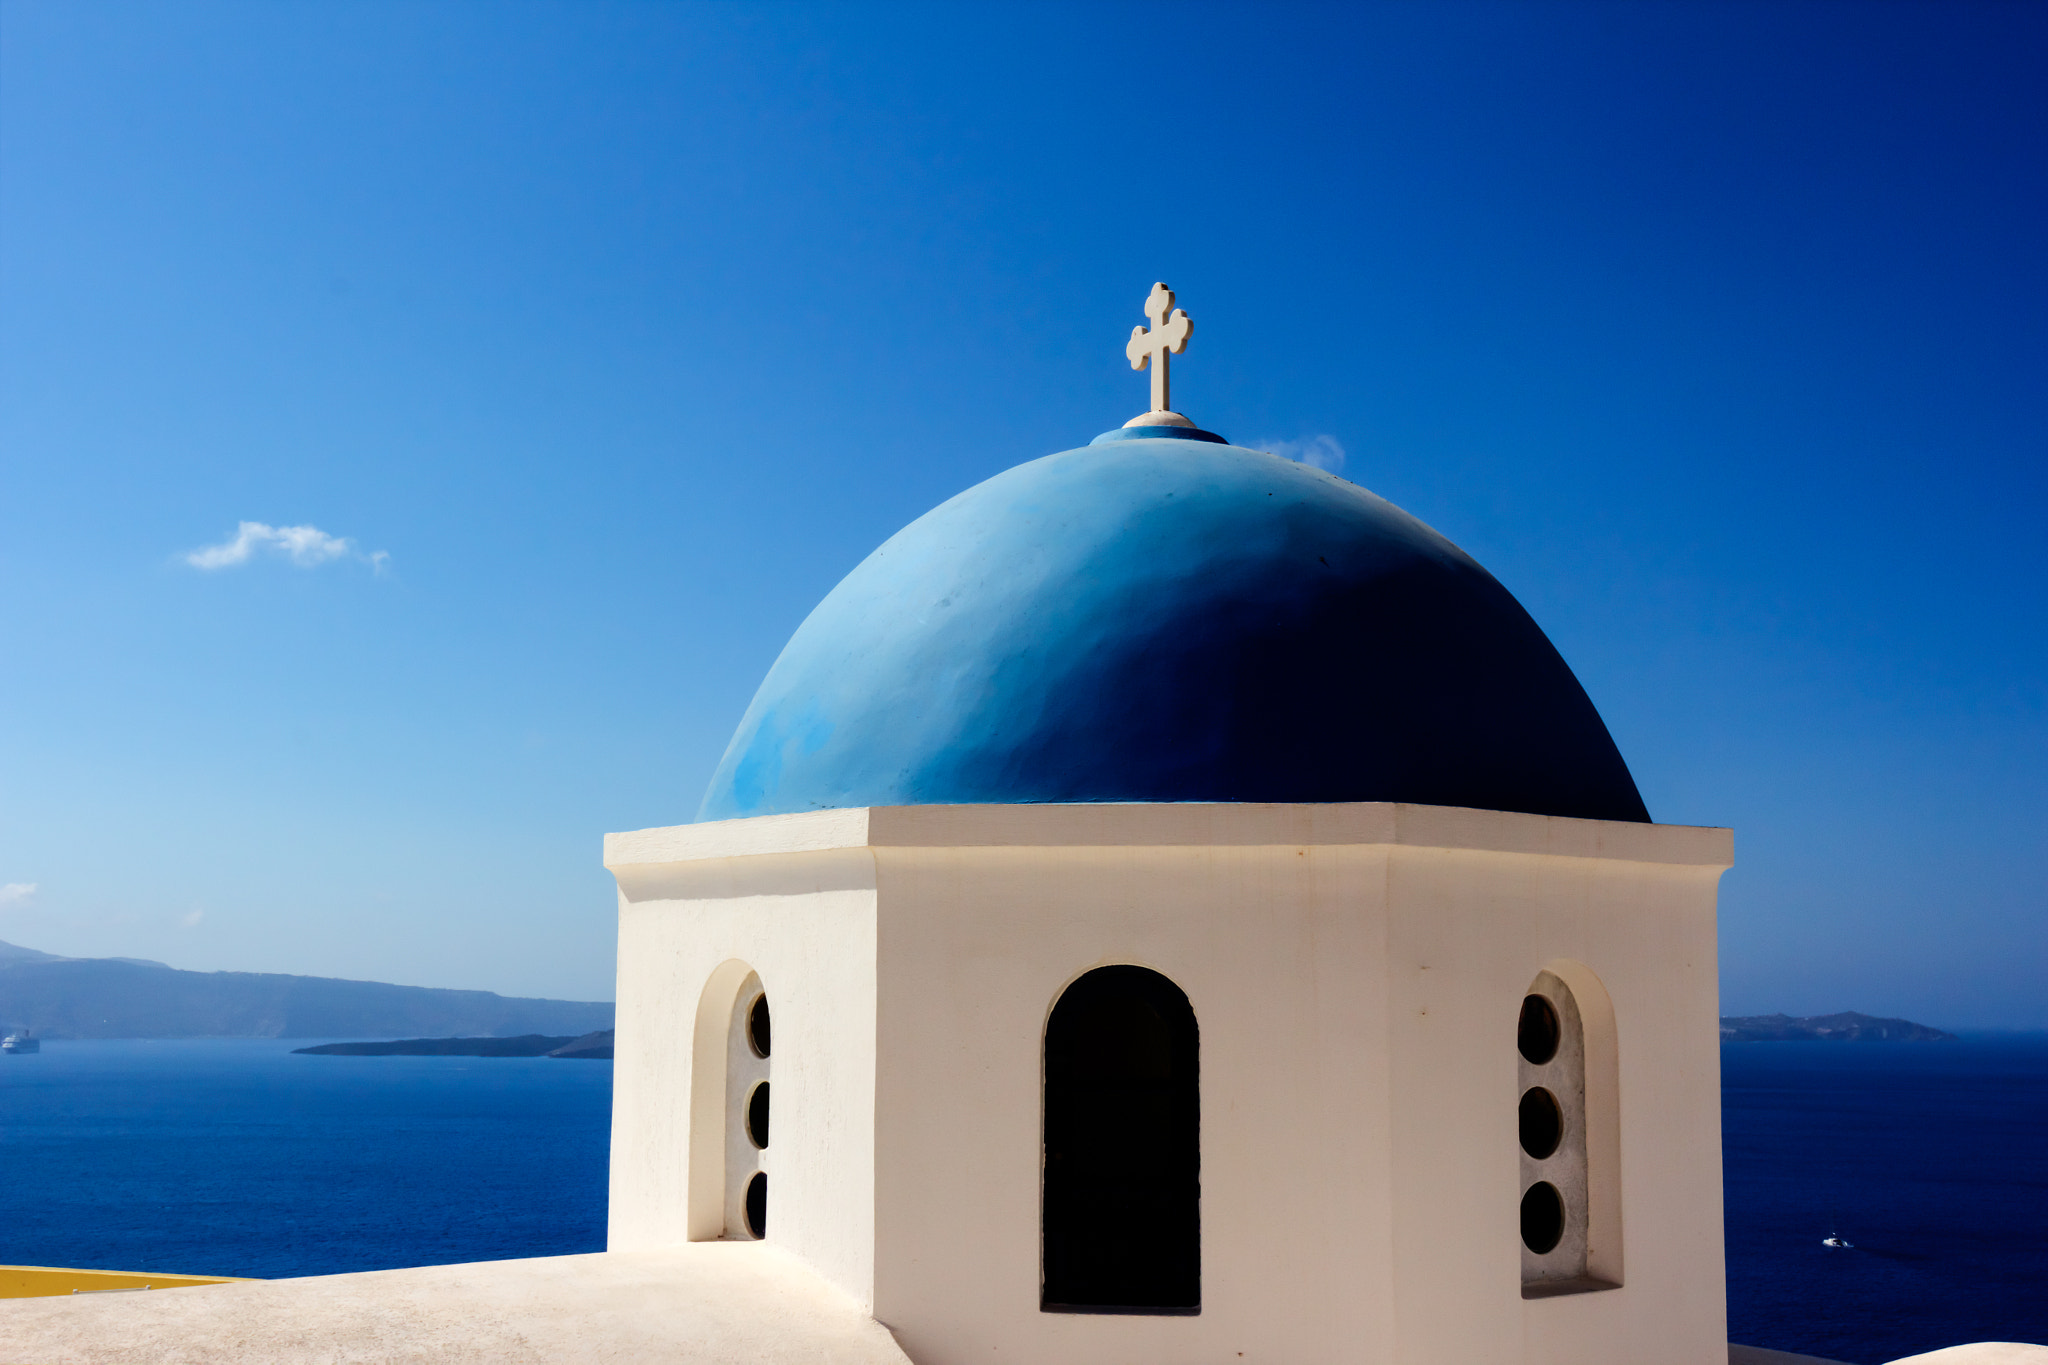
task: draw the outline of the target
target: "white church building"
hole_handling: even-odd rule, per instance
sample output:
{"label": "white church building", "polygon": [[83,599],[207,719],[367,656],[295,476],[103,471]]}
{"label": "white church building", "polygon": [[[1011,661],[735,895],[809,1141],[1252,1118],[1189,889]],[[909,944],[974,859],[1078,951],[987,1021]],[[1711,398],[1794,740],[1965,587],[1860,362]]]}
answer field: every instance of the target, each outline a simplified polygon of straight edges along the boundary
{"label": "white church building", "polygon": [[1439,534],[1351,482],[1202,432],[1167,407],[1166,354],[1185,345],[1189,321],[1160,286],[1129,354],[1154,372],[1154,410],[1089,445],[1017,467],[948,501],[875,550],[804,622],[759,689],[694,823],[607,838],[622,913],[610,1244],[628,1251],[689,1241],[767,1241],[849,1293],[921,1365],[1007,1360],[1084,1365],[1234,1361],[1709,1363],[1725,1360],[1714,901],[1732,850],[1728,831],[1653,825],[1603,723],[1562,659],[1507,591]]}
{"label": "white church building", "polygon": [[1654,824],[1594,705],[1539,627],[1487,571],[1417,519],[1337,475],[1228,442],[1171,411],[1167,366],[1191,327],[1158,285],[1126,353],[1153,381],[1150,411],[1086,445],[1014,467],[936,507],[875,550],[804,621],[760,686],[693,822],[606,837],[621,915],[609,1250],[603,1254],[215,1287],[93,1303],[21,1300],[1,1311],[0,1360],[639,1360],[1001,1365],[1719,1365],[1726,1360],[1715,915],[1729,831]]}
{"label": "white church building", "polygon": [[1713,905],[1729,842],[1723,832],[1390,802],[871,806],[652,830],[608,840],[623,914],[611,1225],[614,1249],[764,1238],[832,1281],[889,1328],[912,1361],[1153,1362],[1724,1362]]}

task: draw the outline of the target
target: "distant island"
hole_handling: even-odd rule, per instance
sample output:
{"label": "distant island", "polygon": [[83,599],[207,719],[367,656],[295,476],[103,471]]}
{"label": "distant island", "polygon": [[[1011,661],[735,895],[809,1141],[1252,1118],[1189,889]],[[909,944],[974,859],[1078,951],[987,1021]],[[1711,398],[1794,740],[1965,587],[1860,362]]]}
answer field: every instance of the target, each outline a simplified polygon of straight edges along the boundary
{"label": "distant island", "polygon": [[1955,1041],[1955,1035],[1902,1019],[1873,1017],[1852,1011],[1821,1016],[1793,1017],[1782,1014],[1745,1017],[1723,1017],[1719,1023],[1723,1042],[1813,1041],[1890,1042]]}
{"label": "distant island", "polygon": [[294,1049],[294,1055],[536,1057],[612,1060],[615,1030],[606,1029],[571,1038],[531,1034],[514,1037],[458,1037],[334,1043]]}
{"label": "distant island", "polygon": [[445,1036],[502,1038],[544,1034],[563,1044],[613,1026],[614,1004],[506,997],[494,993],[266,973],[184,971],[146,960],[122,958],[69,958],[0,942],[0,1031],[18,1030],[40,1039],[155,1039],[217,1037],[299,1038]]}

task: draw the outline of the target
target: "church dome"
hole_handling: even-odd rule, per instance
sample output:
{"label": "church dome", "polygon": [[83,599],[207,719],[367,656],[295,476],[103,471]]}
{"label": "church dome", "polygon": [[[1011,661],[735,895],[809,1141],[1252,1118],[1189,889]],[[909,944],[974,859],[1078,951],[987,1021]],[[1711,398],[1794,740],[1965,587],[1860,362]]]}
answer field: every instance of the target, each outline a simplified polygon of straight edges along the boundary
{"label": "church dome", "polygon": [[1017,466],[957,495],[892,536],[831,591],[796,631],[755,695],[706,793],[699,820],[870,805],[1083,802],[1405,802],[1632,821],[1650,818],[1623,759],[1586,692],[1535,622],[1502,585],[1444,537],[1374,494],[1331,474],[1190,431],[1191,439],[1110,439]]}

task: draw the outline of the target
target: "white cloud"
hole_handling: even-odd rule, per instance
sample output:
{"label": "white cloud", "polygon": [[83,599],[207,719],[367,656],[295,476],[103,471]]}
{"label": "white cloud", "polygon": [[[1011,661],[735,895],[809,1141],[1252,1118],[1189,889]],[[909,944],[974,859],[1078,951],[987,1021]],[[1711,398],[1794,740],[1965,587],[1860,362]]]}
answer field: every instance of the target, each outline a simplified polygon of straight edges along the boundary
{"label": "white cloud", "polygon": [[1347,458],[1344,448],[1334,435],[1317,434],[1293,440],[1268,440],[1255,447],[1287,459],[1304,463],[1331,472],[1341,471]]}
{"label": "white cloud", "polygon": [[0,907],[19,905],[28,901],[34,894],[37,889],[37,883],[8,883],[0,886]]}
{"label": "white cloud", "polygon": [[296,566],[308,568],[350,557],[365,561],[381,574],[388,560],[387,552],[360,553],[350,538],[332,536],[311,525],[275,527],[256,521],[241,521],[233,539],[187,553],[182,558],[189,566],[208,571],[243,565],[259,552],[268,550],[289,559]]}
{"label": "white cloud", "polygon": [[194,929],[204,918],[204,909],[194,909],[182,917],[179,922],[184,929]]}

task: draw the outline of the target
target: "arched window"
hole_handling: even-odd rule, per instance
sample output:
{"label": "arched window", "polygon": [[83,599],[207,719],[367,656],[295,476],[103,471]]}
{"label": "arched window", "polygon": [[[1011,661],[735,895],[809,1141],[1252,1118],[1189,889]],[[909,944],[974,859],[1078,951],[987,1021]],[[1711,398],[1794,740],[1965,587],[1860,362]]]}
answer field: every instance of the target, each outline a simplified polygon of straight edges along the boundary
{"label": "arched window", "polygon": [[1042,1223],[1042,1308],[1047,1311],[1194,1314],[1200,1306],[1200,1154],[1199,1043],[1196,1019],[1186,996],[1170,979],[1148,969],[1120,964],[1091,970],[1066,988],[1051,1012],[1045,1032]]}
{"label": "arched window", "polygon": [[1604,990],[1588,970],[1575,964],[1557,963],[1536,975],[1523,1000],[1516,1034],[1519,1079],[1518,1120],[1523,1297],[1529,1298],[1613,1287],[1619,1283],[1618,1116],[1614,1102],[1613,1015]]}
{"label": "arched window", "polygon": [[691,1240],[754,1240],[766,1237],[770,1100],[771,1013],[759,976],[736,959],[716,968],[699,1001],[694,1042],[689,1185]]}

